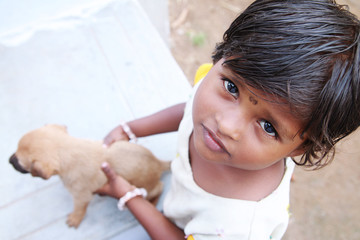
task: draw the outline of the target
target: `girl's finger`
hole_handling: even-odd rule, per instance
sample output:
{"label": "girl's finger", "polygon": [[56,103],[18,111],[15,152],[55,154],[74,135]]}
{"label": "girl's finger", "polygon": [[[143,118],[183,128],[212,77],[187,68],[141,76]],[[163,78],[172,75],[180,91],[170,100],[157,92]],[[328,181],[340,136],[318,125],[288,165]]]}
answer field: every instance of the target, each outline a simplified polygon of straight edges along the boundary
{"label": "girl's finger", "polygon": [[107,162],[103,162],[105,163],[102,163],[101,167],[104,173],[108,179],[109,181],[113,181],[115,180],[117,176],[113,170],[112,170]]}

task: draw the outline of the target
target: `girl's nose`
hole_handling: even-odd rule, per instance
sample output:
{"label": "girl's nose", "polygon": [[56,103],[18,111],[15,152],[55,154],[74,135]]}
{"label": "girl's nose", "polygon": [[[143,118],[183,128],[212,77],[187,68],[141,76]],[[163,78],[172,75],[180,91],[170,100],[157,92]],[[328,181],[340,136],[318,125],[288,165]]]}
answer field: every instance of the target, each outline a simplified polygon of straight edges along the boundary
{"label": "girl's nose", "polygon": [[236,141],[240,140],[244,133],[246,129],[247,124],[246,122],[246,118],[240,113],[234,113],[234,111],[221,111],[223,112],[216,114],[216,119],[218,126],[219,131],[222,135],[227,136]]}

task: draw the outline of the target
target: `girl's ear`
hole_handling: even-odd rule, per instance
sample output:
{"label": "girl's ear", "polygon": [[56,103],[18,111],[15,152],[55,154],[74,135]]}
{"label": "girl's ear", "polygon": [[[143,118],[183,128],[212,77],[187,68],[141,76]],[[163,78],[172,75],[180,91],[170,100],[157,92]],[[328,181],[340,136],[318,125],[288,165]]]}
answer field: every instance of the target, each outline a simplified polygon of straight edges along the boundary
{"label": "girl's ear", "polygon": [[289,155],[289,157],[294,157],[299,156],[305,153],[305,148],[304,144],[301,144],[299,147],[292,151]]}

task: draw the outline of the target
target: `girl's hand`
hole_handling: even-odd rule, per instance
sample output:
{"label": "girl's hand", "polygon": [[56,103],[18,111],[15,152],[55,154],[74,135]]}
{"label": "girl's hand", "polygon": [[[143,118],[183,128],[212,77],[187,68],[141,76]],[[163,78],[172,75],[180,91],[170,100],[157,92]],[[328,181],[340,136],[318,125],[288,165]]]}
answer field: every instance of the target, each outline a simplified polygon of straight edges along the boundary
{"label": "girl's hand", "polygon": [[[157,209],[154,205],[145,199],[140,197],[136,197],[126,203],[127,207],[144,227],[149,234],[152,239],[156,240],[167,239],[177,239],[181,240],[185,239],[185,235],[182,229],[179,228],[162,214]],[[109,195],[118,199],[124,196],[127,192],[131,191],[136,188],[130,184],[130,183],[120,176],[116,175],[116,174],[110,167],[108,163],[103,163],[101,167],[107,178],[108,182],[102,187],[96,191],[96,193]]]}
{"label": "girl's hand", "polygon": [[94,193],[96,193],[102,195],[106,195],[119,199],[123,196],[128,192],[134,189],[135,189],[135,187],[122,177],[116,174],[112,168],[111,168],[107,162],[104,162],[101,166],[102,170],[106,176],[108,180],[108,182],[103,186]]}
{"label": "girl's hand", "polygon": [[[185,103],[181,103],[165,109],[151,115],[127,122],[128,127],[129,127],[131,132],[136,136],[133,137],[142,137],[149,136],[154,134],[165,133],[174,131],[178,130],[180,122],[183,116],[185,107]],[[124,140],[129,141],[129,137],[132,138],[131,134],[127,134],[124,128],[121,124],[115,128],[105,137],[103,142],[105,147],[109,147],[113,143],[120,140]]]}
{"label": "girl's hand", "polygon": [[103,143],[105,147],[108,147],[115,142],[121,140],[129,141],[129,138],[126,132],[124,131],[122,126],[120,125],[115,128],[104,138]]}

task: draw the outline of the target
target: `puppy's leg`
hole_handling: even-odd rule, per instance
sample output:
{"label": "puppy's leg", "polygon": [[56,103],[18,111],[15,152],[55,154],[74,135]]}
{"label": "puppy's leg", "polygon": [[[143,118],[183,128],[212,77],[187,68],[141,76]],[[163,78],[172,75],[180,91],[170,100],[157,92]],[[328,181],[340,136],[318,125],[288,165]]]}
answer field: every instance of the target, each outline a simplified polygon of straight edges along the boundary
{"label": "puppy's leg", "polygon": [[153,204],[156,205],[159,199],[161,193],[163,189],[163,183],[159,181],[157,185],[150,191],[149,190],[148,195],[147,199]]}
{"label": "puppy's leg", "polygon": [[70,214],[69,214],[67,219],[67,223],[69,227],[73,227],[77,228],[81,222],[85,215],[87,207],[92,198],[92,194],[91,193],[89,194],[79,194],[73,195],[74,207],[74,211]]}

